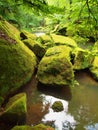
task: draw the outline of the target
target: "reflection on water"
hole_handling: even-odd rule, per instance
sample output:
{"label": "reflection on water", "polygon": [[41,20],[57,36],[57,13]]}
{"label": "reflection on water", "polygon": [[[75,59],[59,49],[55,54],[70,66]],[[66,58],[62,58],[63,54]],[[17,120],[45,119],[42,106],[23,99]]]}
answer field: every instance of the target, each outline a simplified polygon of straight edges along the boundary
{"label": "reflection on water", "polygon": [[[98,82],[97,82],[94,80],[92,78],[88,73],[84,72],[78,72],[76,75],[76,79],[79,83],[79,85],[71,88],[67,87],[68,86],[59,87],[41,86],[37,88],[35,86],[35,89],[30,89],[30,93],[28,93],[28,115],[27,124],[32,125],[39,124],[37,123],[42,123],[47,124],[56,128],[56,130],[98,130],[98,100],[97,102],[98,96]],[[58,100],[62,102],[64,107],[64,110],[60,112],[55,112],[51,109],[51,105],[52,105],[54,101],[58,101]],[[31,94],[31,98],[30,96]]]}
{"label": "reflection on water", "polygon": [[[67,130],[71,128],[73,130],[75,129],[76,121],[75,121],[73,116],[68,113],[68,102],[64,100],[53,97],[54,96],[44,95],[42,93],[41,97],[43,97],[43,103],[44,105],[48,103],[49,103],[49,112],[42,118],[42,122],[46,123],[50,121],[51,122],[52,121],[53,122],[52,126],[56,128],[56,130],[64,130],[62,129],[66,130],[67,128]],[[54,112],[51,107],[52,105],[55,101],[61,101],[63,104],[64,110],[60,112]]]}
{"label": "reflection on water", "polygon": [[89,125],[84,128],[87,130],[98,130],[98,123],[97,123],[93,125]]}

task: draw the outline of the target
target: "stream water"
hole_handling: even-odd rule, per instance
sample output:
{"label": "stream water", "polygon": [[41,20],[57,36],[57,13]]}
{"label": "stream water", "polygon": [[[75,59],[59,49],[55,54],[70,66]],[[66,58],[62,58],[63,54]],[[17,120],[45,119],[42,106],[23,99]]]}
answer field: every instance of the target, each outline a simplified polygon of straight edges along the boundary
{"label": "stream water", "polygon": [[[36,79],[32,78],[34,79],[26,86],[24,91],[27,93],[28,102],[27,103],[28,110],[26,123],[29,125],[33,125],[32,126],[37,124],[42,123],[49,125],[53,127],[57,130],[98,130],[98,100],[97,102],[98,96],[98,82],[95,81],[87,72],[83,71],[82,72],[78,72],[76,75],[76,79],[79,83],[79,85],[71,88],[70,87],[62,86],[61,88],[51,87],[47,87],[40,85],[39,84],[37,88],[37,84]],[[63,111],[59,112],[54,112],[51,108],[52,104],[56,101],[57,101],[59,100],[63,103],[64,109]]]}

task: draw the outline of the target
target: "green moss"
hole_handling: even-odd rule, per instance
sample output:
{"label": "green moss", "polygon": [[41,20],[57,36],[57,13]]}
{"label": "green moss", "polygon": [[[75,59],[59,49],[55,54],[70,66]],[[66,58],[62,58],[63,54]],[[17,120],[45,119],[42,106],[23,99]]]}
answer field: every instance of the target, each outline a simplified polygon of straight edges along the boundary
{"label": "green moss", "polygon": [[32,130],[54,130],[52,127],[43,125],[44,124],[40,124],[35,126],[34,126]]}
{"label": "green moss", "polygon": [[56,45],[63,45],[61,44],[66,45],[72,47],[77,47],[77,46],[76,42],[72,39],[71,38],[59,35],[52,34],[50,35],[52,39]]}
{"label": "green moss", "polygon": [[16,126],[11,129],[12,130],[32,130],[32,127],[30,126],[25,125],[23,126]]}
{"label": "green moss", "polygon": [[0,117],[0,121],[9,123],[10,124],[18,124],[16,123],[20,124],[24,122],[25,120],[27,110],[26,103],[26,94],[25,93],[22,93],[18,94],[11,98],[10,99],[6,105],[3,112],[1,113]]}
{"label": "green moss", "polygon": [[[15,35],[14,29],[15,31],[14,27],[5,21],[0,21],[0,28],[2,31],[0,33],[0,96],[5,98],[6,96],[14,91],[15,91],[30,80],[32,75],[33,74],[37,63],[36,61],[36,57],[34,53],[26,46],[19,40],[17,32]],[[13,29],[11,28],[12,26],[13,28]]]}
{"label": "green moss", "polygon": [[26,94],[25,93],[21,93],[19,94],[18,94],[11,98],[10,99],[5,108],[5,113],[18,113],[16,114],[26,113],[27,112],[26,103]]}
{"label": "green moss", "polygon": [[37,36],[36,35],[31,33],[24,30],[23,29],[20,33],[20,36],[22,40],[26,39],[30,39],[35,40],[37,39]]}
{"label": "green moss", "polygon": [[89,68],[94,58],[91,52],[87,50],[84,50],[80,48],[75,48],[72,53],[72,59],[73,65],[73,69],[77,70],[86,69],[84,68]]}
{"label": "green moss", "polygon": [[57,85],[67,85],[71,84],[72,80],[73,82],[74,75],[72,65],[70,61],[70,55],[71,49],[69,47],[63,46],[55,46],[55,47],[48,49],[45,55],[40,62],[38,68],[37,76],[40,82],[44,84]]}
{"label": "green moss", "polygon": [[30,51],[27,47],[22,44],[15,44],[13,45],[6,42],[4,43],[0,42],[0,67],[1,71],[0,76],[0,90],[1,88],[0,95],[4,96],[2,95],[6,94],[8,91],[12,91],[18,88],[27,82],[31,77],[34,71],[34,69],[36,65],[36,58],[32,51],[31,53]]}
{"label": "green moss", "polygon": [[90,68],[89,69],[95,79],[98,80],[98,56],[95,56],[94,61],[92,63]]}
{"label": "green moss", "polygon": [[6,36],[7,34],[10,38],[15,39],[15,38],[18,39],[16,38],[20,39],[20,31],[12,25],[10,24],[2,18],[0,20],[0,30],[1,30],[6,33]]}
{"label": "green moss", "polygon": [[41,44],[34,40],[30,39],[27,39],[23,41],[25,44],[27,46],[34,52],[36,56],[42,58],[44,55],[46,51],[45,49]]}
{"label": "green moss", "polygon": [[41,44],[43,44],[46,49],[47,49],[54,46],[58,46],[65,45],[71,47],[77,47],[77,46],[76,42],[72,39],[68,37],[63,36],[54,34],[50,34],[48,35],[44,35],[39,37],[38,40]]}
{"label": "green moss", "polygon": [[54,130],[52,127],[43,125],[44,124],[38,124],[40,125],[32,126],[26,126],[28,125],[22,126],[16,126],[10,130]]}
{"label": "green moss", "polygon": [[63,110],[63,108],[64,110],[63,105],[61,101],[55,101],[52,106],[52,108],[55,112],[59,112]]}

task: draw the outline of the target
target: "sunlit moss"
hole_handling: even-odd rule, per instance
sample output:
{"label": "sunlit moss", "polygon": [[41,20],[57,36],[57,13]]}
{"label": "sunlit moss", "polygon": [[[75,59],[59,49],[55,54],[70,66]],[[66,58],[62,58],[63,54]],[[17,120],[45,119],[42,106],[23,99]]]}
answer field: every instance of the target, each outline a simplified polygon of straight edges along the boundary
{"label": "sunlit moss", "polygon": [[23,41],[25,45],[29,47],[29,49],[30,49],[34,52],[37,57],[42,58],[44,55],[46,51],[44,47],[43,47],[41,43],[40,43],[35,40],[33,40],[29,38],[25,40],[23,40]]}
{"label": "sunlit moss", "polygon": [[70,54],[71,48],[64,46],[55,46],[55,47],[48,49],[45,55],[40,62],[38,67],[38,71],[37,76],[40,82],[44,84],[59,85],[70,85],[73,80],[74,76],[72,65],[70,61]]}
{"label": "sunlit moss", "polygon": [[89,68],[94,58],[91,52],[87,50],[83,50],[83,49],[76,47],[78,48],[76,48],[73,50],[71,55],[72,55],[73,69],[77,70],[86,69],[84,68]]}
{"label": "sunlit moss", "polygon": [[98,56],[95,56],[94,60],[91,65],[90,70],[90,71],[92,74],[94,78],[98,80]]}
{"label": "sunlit moss", "polygon": [[25,46],[23,42],[21,42],[19,38],[19,34],[20,34],[18,30],[7,22],[2,20],[0,20],[0,54],[0,95],[1,97],[5,97],[12,92],[16,91],[19,88],[31,79],[32,74],[33,74],[37,63],[36,61],[36,57],[34,53],[26,46]]}
{"label": "sunlit moss", "polygon": [[34,126],[26,126],[28,125],[22,126],[16,126],[10,130],[54,130],[54,128],[52,128],[52,127],[41,124]]}
{"label": "sunlit moss", "polygon": [[1,114],[0,117],[0,121],[6,122],[10,124],[13,123],[17,124],[18,123],[19,124],[25,121],[26,114],[27,110],[26,103],[26,94],[25,93],[21,93],[16,95],[15,96],[10,98],[10,99],[6,105],[4,110]]}
{"label": "sunlit moss", "polygon": [[72,39],[68,37],[63,36],[54,34],[52,34],[50,35],[55,44],[62,44],[73,47],[77,47],[77,46],[76,42]]}

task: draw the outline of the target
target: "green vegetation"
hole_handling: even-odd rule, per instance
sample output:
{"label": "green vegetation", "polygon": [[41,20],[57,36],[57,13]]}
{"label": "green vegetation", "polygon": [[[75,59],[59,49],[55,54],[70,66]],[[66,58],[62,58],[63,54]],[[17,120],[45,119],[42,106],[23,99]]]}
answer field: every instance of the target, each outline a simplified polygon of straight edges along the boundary
{"label": "green vegetation", "polygon": [[71,48],[64,45],[60,45],[62,46],[57,46],[51,47],[47,50],[44,56],[40,62],[38,66],[38,68],[37,77],[40,82],[47,85],[54,85],[52,86],[57,85],[72,85],[72,83],[74,78],[74,74],[72,65],[70,61],[70,56]]}
{"label": "green vegetation", "polygon": [[20,93],[10,98],[8,102],[5,107],[4,111],[1,113],[0,114],[0,121],[5,122],[11,124],[18,124],[16,123],[20,124],[24,122],[26,118],[27,107],[26,106],[26,94],[24,93]]}
{"label": "green vegetation", "polygon": [[29,81],[31,77],[34,72],[36,65],[36,57],[34,53],[27,48],[19,39],[20,35],[19,31],[14,27],[3,19],[1,17],[0,24],[0,105],[2,101],[6,96],[20,88],[20,87]]}
{"label": "green vegetation", "polygon": [[[67,86],[65,85],[72,86],[75,82],[74,71],[79,70],[85,69],[89,69],[92,74],[94,78],[98,80],[98,33],[98,4],[97,0],[0,0],[0,108],[7,97],[16,92],[22,86],[26,84],[30,80],[36,69],[36,76],[39,82],[43,84],[49,86]],[[24,118],[24,113],[26,113],[26,95],[22,94],[21,96],[17,96],[10,100],[4,109],[3,114],[1,108],[0,115],[1,120],[9,119],[10,123],[13,121],[17,122],[18,118],[20,120]],[[24,129],[41,130],[54,130],[51,128],[41,124],[30,128],[32,127],[26,126],[16,126],[15,130],[16,129],[20,128],[20,130]],[[53,110],[58,111],[63,110],[63,107],[60,101],[53,105]],[[45,35],[37,37],[36,35],[31,33],[35,33],[38,32],[45,32]],[[21,112],[23,112],[23,118],[21,118]],[[13,120],[13,114],[16,119]],[[20,114],[17,116],[18,112]]]}
{"label": "green vegetation", "polygon": [[20,126],[16,126],[10,130],[54,130],[52,127],[41,124],[38,125],[34,126],[26,126],[28,125]]}

